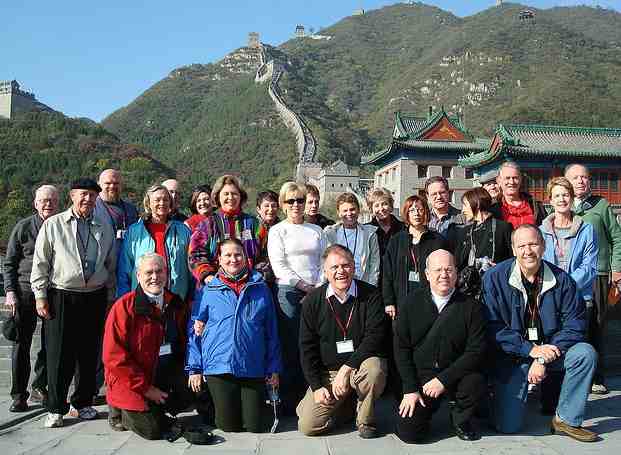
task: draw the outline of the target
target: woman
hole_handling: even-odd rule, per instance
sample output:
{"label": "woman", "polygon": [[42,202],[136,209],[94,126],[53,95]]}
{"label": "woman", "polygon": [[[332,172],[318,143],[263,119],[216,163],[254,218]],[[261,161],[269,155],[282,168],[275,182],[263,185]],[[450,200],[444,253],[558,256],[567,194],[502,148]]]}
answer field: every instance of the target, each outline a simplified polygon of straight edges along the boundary
{"label": "woman", "polygon": [[270,228],[279,222],[278,215],[279,206],[278,195],[273,191],[267,190],[260,192],[257,196],[256,205],[256,209],[258,217],[263,226],[269,231]]}
{"label": "woman", "polygon": [[190,208],[192,216],[183,222],[191,229],[192,233],[199,224],[212,214],[211,194],[212,188],[208,185],[200,185],[193,190],[190,201]]}
{"label": "woman", "polygon": [[383,271],[382,294],[386,314],[394,320],[398,313],[399,306],[408,303],[407,296],[420,287],[428,285],[425,273],[426,261],[430,253],[439,249],[448,249],[447,243],[442,235],[435,231],[428,229],[428,222],[430,218],[430,212],[427,202],[418,196],[410,196],[405,201],[401,210],[401,215],[408,229],[400,232],[393,236],[388,245],[383,262]]}
{"label": "woman", "polygon": [[242,241],[236,239],[227,239],[220,243],[217,250],[219,269],[213,279],[203,288],[196,319],[199,324],[191,325],[189,329],[188,359],[186,369],[189,373],[189,385],[195,393],[201,390],[202,383],[205,378],[214,403],[216,426],[224,431],[231,432],[246,431],[258,433],[264,430],[265,426],[262,416],[263,400],[266,384],[271,387],[278,387],[281,364],[276,312],[272,300],[272,294],[259,273],[249,268]]}
{"label": "woman", "polygon": [[242,212],[242,208],[247,200],[247,194],[242,188],[237,178],[230,175],[224,175],[217,180],[212,191],[212,201],[217,210],[203,222],[199,224],[192,234],[189,250],[189,263],[193,274],[200,285],[208,283],[214,277],[218,270],[218,265],[216,253],[218,244],[223,240],[230,238],[240,239],[244,248],[245,256],[248,260],[251,269],[266,257],[267,230],[261,226],[256,217]]}
{"label": "woman", "polygon": [[324,229],[328,245],[339,244],[347,248],[353,253],[355,261],[355,278],[377,286],[380,269],[380,253],[376,227],[372,225],[363,225],[358,223],[358,218],[360,211],[360,207],[357,197],[351,193],[343,193],[337,197],[336,202],[337,213],[341,221]]}
{"label": "woman", "polygon": [[268,249],[270,263],[276,279],[279,310],[279,322],[282,341],[284,364],[288,366],[283,373],[282,382],[283,410],[286,414],[292,414],[305,392],[305,382],[301,367],[298,343],[301,306],[300,302],[305,295],[322,282],[321,257],[327,245],[324,233],[320,227],[304,221],[306,187],[303,185],[288,181],[280,188],[279,201],[285,215],[286,219],[272,227],[269,232]]}
{"label": "woman", "polygon": [[136,262],[143,254],[155,252],[166,260],[167,275],[166,288],[184,300],[189,296],[190,284],[192,280],[188,267],[187,252],[190,239],[190,229],[181,222],[170,219],[172,211],[172,199],[167,189],[161,185],[155,185],[147,189],[143,200],[144,214],[138,221],[130,226],[122,243],[117,266],[117,299],[137,287]]}
{"label": "woman", "polygon": [[512,257],[511,234],[513,229],[511,224],[494,218],[489,210],[493,202],[489,193],[481,187],[477,187],[465,192],[462,198],[462,212],[468,224],[461,226],[451,225],[448,236],[454,252],[457,269],[460,273],[468,266],[475,267],[477,271],[486,270],[497,263]]}
{"label": "woman", "polygon": [[545,249],[543,259],[556,265],[569,273],[576,283],[579,296],[587,302],[592,301],[592,293],[593,283],[596,276],[598,251],[593,226],[572,212],[574,193],[572,185],[565,177],[555,177],[548,182],[547,192],[553,212],[545,218],[540,228],[545,241]]}

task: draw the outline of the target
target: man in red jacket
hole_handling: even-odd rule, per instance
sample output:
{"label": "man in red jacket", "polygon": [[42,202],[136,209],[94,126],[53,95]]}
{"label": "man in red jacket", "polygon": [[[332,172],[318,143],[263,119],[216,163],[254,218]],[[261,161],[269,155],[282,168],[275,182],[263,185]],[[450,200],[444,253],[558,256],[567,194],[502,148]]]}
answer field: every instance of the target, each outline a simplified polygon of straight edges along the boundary
{"label": "man in red jacket", "polygon": [[166,411],[174,415],[187,407],[193,398],[186,384],[187,379],[184,372],[187,314],[185,303],[176,295],[164,289],[167,274],[164,260],[156,253],[147,253],[138,260],[137,269],[138,287],[117,300],[110,310],[106,323],[103,347],[103,358],[107,388],[107,400],[110,407],[109,423],[114,430],[128,429],[147,439],[161,439],[163,433],[169,431],[174,420],[167,416]]}

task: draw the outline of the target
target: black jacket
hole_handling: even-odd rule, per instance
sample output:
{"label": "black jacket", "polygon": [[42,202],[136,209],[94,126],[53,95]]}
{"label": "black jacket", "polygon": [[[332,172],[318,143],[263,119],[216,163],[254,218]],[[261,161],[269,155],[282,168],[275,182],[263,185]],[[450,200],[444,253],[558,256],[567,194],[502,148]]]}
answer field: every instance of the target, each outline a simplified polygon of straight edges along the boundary
{"label": "black jacket", "polygon": [[468,260],[473,238],[475,245],[476,258],[481,258],[486,256],[491,258],[494,263],[498,263],[513,257],[511,242],[511,236],[513,229],[511,223],[496,219],[496,225],[494,238],[492,240],[492,225],[495,218],[489,217],[486,221],[475,226],[474,224],[462,225],[452,225],[449,229],[449,243],[454,252],[457,269],[461,271],[468,265]]}
{"label": "black jacket", "polygon": [[307,216],[305,221],[311,224],[317,225],[318,226],[322,229],[330,225],[334,225],[335,223],[333,220],[326,217],[320,213],[318,213],[314,222],[310,221]]}
{"label": "black jacket", "polygon": [[[344,338],[330,307],[326,300],[327,284],[315,289],[303,299],[300,326],[300,351],[302,367],[306,379],[313,391],[322,387],[321,378],[324,372],[338,370],[344,363],[357,370],[368,357],[384,356],[384,339],[387,332],[387,327],[379,291],[374,286],[362,281],[356,280],[358,296],[344,304],[347,315],[354,299],[355,305],[347,334],[349,339],[353,340],[354,353],[337,354],[336,343]],[[346,325],[347,316],[339,318]]]}
{"label": "black jacket", "polygon": [[[412,245],[412,235],[405,230],[398,233],[391,238],[382,262],[382,298],[385,306],[393,305],[399,307],[402,301],[419,287],[409,281],[409,272],[413,267],[410,251],[410,245]],[[442,235],[435,231],[429,230],[422,235],[419,243],[414,246],[417,265],[420,278],[420,288],[428,284],[425,274],[425,263],[428,256],[434,251],[440,249],[449,249],[448,243]]]}
{"label": "black jacket", "polygon": [[439,314],[429,289],[421,289],[411,296],[411,304],[403,306],[397,320],[397,350],[395,354],[397,366],[403,382],[403,393],[421,392],[424,382],[436,376],[446,388],[451,388],[468,373],[480,371],[486,348],[485,334],[486,323],[479,303],[455,291],[449,302]]}
{"label": "black jacket", "polygon": [[5,291],[26,292],[31,292],[30,278],[32,267],[32,263],[35,246],[36,238],[43,221],[37,213],[18,222],[12,231],[9,240],[4,265],[4,281]]}
{"label": "black jacket", "polygon": [[[540,226],[547,215],[546,209],[542,203],[534,199],[534,197],[528,193],[522,192],[520,194],[522,199],[526,200],[533,211],[535,218],[535,225]],[[490,212],[496,219],[502,220],[502,200],[495,203],[490,207]]]}
{"label": "black jacket", "polygon": [[388,232],[384,231],[375,217],[367,224],[377,227],[377,235],[380,253],[381,257],[383,257],[385,253],[387,247],[391,238],[399,232],[405,229],[404,223],[397,219],[394,215],[390,215],[391,219],[391,226]]}

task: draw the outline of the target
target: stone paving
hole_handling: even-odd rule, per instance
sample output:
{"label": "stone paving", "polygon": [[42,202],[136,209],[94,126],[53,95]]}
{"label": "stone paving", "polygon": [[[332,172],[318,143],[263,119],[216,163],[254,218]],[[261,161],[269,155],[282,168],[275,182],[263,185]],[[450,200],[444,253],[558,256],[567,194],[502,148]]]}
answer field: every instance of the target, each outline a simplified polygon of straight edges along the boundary
{"label": "stone paving", "polygon": [[[392,401],[383,398],[378,405],[382,437],[374,440],[361,440],[351,426],[324,437],[306,437],[297,431],[293,419],[285,420],[278,433],[256,435],[244,433],[226,433],[216,430],[217,444],[209,446],[194,446],[181,439],[172,444],[164,441],[146,441],[129,432],[118,433],[110,430],[104,418],[89,422],[80,422],[75,419],[65,419],[66,427],[55,429],[43,429],[44,414],[0,431],[0,453],[4,455],[23,454],[27,455],[44,454],[48,455],[109,454],[119,455],[148,453],[149,455],[206,453],[228,455],[264,454],[329,455],[351,454],[362,455],[432,454],[436,455],[460,453],[460,455],[488,454],[538,454],[542,455],[601,454],[619,453],[621,449],[621,376],[610,379],[611,393],[604,397],[591,396],[585,426],[591,427],[601,435],[601,440],[594,443],[579,443],[565,436],[551,435],[549,431],[550,418],[541,416],[537,411],[537,403],[533,400],[529,406],[529,419],[523,434],[507,436],[494,433],[482,423],[483,437],[479,442],[462,442],[449,431],[446,407],[440,410],[433,422],[432,442],[422,445],[408,445],[399,441],[392,432]],[[190,423],[194,418],[186,415],[183,420]],[[105,405],[98,408],[105,417]]]}

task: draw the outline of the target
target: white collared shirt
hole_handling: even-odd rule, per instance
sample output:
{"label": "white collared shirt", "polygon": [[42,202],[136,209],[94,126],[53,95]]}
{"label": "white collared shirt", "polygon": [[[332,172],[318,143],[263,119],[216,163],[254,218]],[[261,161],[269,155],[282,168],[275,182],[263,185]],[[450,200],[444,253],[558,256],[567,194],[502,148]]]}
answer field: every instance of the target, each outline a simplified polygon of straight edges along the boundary
{"label": "white collared shirt", "polygon": [[432,291],[431,290],[432,299],[438,310],[438,313],[442,313],[441,312],[448,303],[450,299],[455,291],[455,289],[453,289],[447,296],[443,297],[436,294]]}
{"label": "white collared shirt", "polygon": [[161,310],[163,309],[164,299],[164,292],[162,291],[161,293],[157,295],[149,293],[146,291],[144,291],[145,295],[156,304],[159,309]]}
{"label": "white collared shirt", "polygon": [[326,298],[328,299],[332,296],[335,296],[338,301],[342,304],[346,303],[350,296],[351,297],[357,297],[357,288],[355,280],[352,280],[352,282],[348,290],[346,295],[345,300],[343,300],[337,295],[329,283],[326,294]]}

